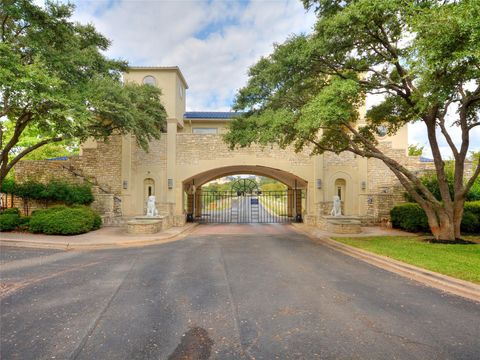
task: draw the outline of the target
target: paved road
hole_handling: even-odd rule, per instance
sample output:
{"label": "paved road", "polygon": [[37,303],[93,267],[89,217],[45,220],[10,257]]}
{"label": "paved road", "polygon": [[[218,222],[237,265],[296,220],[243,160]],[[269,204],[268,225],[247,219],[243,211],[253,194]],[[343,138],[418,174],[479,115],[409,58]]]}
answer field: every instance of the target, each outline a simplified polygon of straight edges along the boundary
{"label": "paved road", "polygon": [[85,252],[66,252],[43,250],[3,248],[1,253],[3,292],[1,303],[1,359],[312,359],[478,359],[480,352],[480,304],[444,294],[311,242],[284,225],[228,226],[201,226],[185,240],[151,247]]}

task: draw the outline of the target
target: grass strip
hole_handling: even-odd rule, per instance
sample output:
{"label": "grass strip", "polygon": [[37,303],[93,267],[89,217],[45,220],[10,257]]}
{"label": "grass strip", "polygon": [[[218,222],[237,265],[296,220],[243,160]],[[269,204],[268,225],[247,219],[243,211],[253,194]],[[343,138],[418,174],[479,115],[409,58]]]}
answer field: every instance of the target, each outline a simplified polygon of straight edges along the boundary
{"label": "grass strip", "polygon": [[376,236],[374,237],[333,237],[332,239],[343,243],[352,246],[423,268],[446,275],[472,282],[480,284],[480,244],[462,245],[431,244],[424,241],[422,237],[402,236]]}

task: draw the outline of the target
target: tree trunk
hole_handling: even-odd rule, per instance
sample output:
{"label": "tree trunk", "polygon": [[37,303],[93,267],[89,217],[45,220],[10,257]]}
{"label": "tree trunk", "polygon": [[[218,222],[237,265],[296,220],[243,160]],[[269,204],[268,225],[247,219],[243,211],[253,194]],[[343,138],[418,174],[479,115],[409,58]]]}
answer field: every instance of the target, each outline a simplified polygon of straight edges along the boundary
{"label": "tree trunk", "polygon": [[453,214],[455,230],[455,238],[457,239],[461,239],[461,223],[463,218],[464,210],[465,199],[461,199],[463,200],[455,200],[454,203],[454,210]]}
{"label": "tree trunk", "polygon": [[447,209],[424,209],[426,213],[429,225],[433,235],[437,241],[441,241],[454,242],[456,239],[456,228],[453,216],[453,210],[450,217]]}

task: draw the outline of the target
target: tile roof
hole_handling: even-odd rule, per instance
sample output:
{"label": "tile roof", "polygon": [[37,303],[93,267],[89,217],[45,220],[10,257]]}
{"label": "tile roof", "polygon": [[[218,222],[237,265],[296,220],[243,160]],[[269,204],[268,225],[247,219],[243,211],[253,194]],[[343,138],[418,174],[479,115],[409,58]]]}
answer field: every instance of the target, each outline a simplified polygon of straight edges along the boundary
{"label": "tile roof", "polygon": [[231,119],[242,115],[244,113],[238,112],[208,112],[195,111],[191,112],[186,112],[184,115],[184,119],[219,119],[221,120],[226,119]]}

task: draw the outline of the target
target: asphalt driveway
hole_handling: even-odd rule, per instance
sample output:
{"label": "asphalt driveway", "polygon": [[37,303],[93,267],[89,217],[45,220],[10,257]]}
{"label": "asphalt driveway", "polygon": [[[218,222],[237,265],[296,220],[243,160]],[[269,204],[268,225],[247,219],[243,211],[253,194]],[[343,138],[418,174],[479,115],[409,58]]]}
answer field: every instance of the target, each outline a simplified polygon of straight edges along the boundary
{"label": "asphalt driveway", "polygon": [[285,225],[227,226],[208,225],[199,227],[185,239],[176,242],[140,248],[75,252],[3,247],[1,253],[1,359],[301,359],[477,359],[480,352],[480,304],[440,292],[319,245]]}

